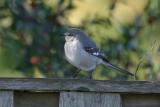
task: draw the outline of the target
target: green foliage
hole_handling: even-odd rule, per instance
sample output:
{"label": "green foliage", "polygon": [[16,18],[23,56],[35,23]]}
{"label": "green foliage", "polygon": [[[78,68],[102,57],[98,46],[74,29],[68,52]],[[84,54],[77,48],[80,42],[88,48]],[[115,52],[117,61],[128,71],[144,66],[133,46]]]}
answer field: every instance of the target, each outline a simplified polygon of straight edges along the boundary
{"label": "green foliage", "polygon": [[[0,76],[17,77],[71,77],[75,73],[76,69],[65,60],[63,49],[64,41],[62,34],[68,26],[77,27],[81,28],[86,31],[97,44],[106,54],[108,59],[113,63],[125,68],[134,73],[139,63],[141,63],[137,70],[137,79],[142,80],[156,80],[160,79],[160,72],[159,74],[160,66],[160,21],[160,11],[159,13],[160,4],[159,0],[150,1],[152,0],[135,1],[134,3],[129,3],[132,1],[126,0],[113,1],[111,0],[103,0],[98,2],[93,0],[92,3],[98,6],[97,10],[92,7],[86,7],[87,1],[59,0],[60,1],[52,0],[44,1],[46,0],[0,0],[0,6],[1,10],[0,15]],[[111,69],[106,68],[99,65],[93,75],[95,79],[107,79],[124,80],[128,79],[133,80],[134,78],[125,76]],[[81,72],[78,78],[82,78],[86,76],[86,72]],[[77,18],[76,14],[83,15],[83,18],[75,19]],[[105,10],[103,9],[105,1],[107,4]],[[130,13],[129,15],[124,13],[123,9]],[[84,13],[89,12],[91,13]]]}

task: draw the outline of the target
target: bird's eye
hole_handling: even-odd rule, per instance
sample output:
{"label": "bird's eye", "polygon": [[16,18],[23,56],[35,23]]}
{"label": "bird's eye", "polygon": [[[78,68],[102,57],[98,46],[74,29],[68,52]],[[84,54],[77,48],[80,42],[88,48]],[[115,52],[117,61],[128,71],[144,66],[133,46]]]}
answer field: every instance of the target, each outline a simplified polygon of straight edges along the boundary
{"label": "bird's eye", "polygon": [[74,36],[73,33],[69,33],[68,37],[69,36]]}

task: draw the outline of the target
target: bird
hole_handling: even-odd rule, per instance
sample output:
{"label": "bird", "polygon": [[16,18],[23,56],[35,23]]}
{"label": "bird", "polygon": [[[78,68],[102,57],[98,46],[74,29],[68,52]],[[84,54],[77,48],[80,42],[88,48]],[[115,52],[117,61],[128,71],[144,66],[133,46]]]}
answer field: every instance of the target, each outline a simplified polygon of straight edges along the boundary
{"label": "bird", "polygon": [[80,70],[87,71],[89,72],[89,78],[91,79],[93,78],[92,74],[94,70],[95,70],[97,65],[105,65],[105,66],[116,70],[126,74],[129,75],[133,76],[133,74],[125,69],[123,69],[114,64],[110,63],[110,62],[106,57],[104,53],[104,52],[101,51],[96,45],[89,37],[87,33],[80,29],[76,28],[68,28],[64,34],[65,41],[64,46],[64,50],[67,61],[74,66]]}

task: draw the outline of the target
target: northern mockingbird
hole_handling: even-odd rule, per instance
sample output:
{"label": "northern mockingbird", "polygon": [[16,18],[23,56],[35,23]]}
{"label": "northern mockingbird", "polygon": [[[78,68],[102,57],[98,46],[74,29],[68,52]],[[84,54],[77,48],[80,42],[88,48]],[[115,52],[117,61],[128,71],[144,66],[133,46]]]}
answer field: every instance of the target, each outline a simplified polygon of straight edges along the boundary
{"label": "northern mockingbird", "polygon": [[99,49],[97,47],[94,42],[90,39],[86,33],[79,29],[75,28],[70,28],[64,33],[65,37],[65,43],[64,47],[66,59],[73,65],[79,69],[86,71],[90,71],[90,78],[92,78],[92,73],[95,69],[98,64],[102,64],[106,66],[114,69],[127,74],[133,76],[133,74],[124,69],[120,68],[115,65],[110,63],[105,57],[104,53]]}

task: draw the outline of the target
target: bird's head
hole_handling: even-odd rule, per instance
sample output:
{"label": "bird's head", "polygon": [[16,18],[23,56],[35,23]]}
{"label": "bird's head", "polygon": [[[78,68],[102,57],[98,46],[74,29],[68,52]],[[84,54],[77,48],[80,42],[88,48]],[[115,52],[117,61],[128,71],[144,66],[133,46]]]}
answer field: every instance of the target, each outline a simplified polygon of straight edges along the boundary
{"label": "bird's head", "polygon": [[83,31],[79,29],[75,28],[69,28],[64,34],[66,42],[67,41],[72,41],[77,38],[84,33],[83,32]]}

